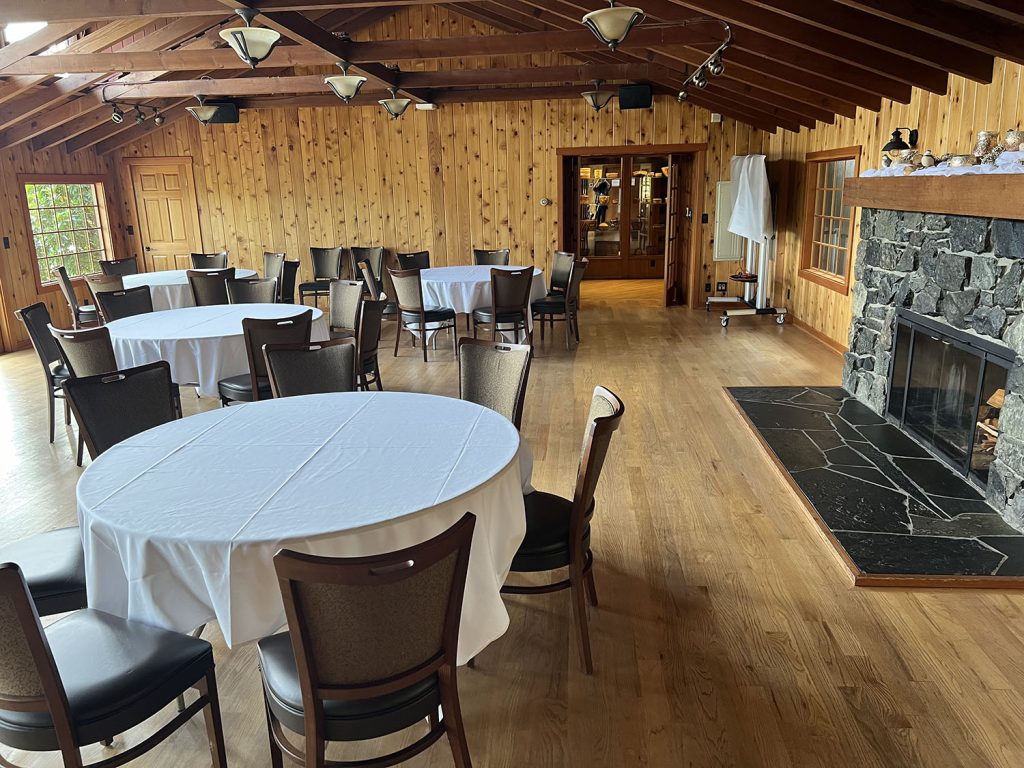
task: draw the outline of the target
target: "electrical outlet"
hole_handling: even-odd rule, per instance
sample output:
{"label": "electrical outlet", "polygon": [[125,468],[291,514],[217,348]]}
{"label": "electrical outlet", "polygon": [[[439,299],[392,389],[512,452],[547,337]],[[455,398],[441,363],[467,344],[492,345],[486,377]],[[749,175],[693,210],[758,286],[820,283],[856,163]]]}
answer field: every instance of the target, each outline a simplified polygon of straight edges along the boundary
{"label": "electrical outlet", "polygon": [[709,217],[708,213],[703,213],[701,217],[701,223],[704,224],[708,224],[709,222]]}
{"label": "electrical outlet", "polygon": [[705,293],[710,293],[711,291],[711,283],[705,283],[704,289]]}
{"label": "electrical outlet", "polygon": [[716,291],[721,292],[727,291],[727,282],[717,282],[716,287]]}

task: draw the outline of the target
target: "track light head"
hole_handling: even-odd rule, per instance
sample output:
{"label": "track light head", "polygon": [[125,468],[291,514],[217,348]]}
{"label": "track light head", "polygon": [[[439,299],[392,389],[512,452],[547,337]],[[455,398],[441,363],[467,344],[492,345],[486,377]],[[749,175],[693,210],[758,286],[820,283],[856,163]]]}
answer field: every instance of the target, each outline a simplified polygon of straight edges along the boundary
{"label": "track light head", "polygon": [[155,125],[159,126],[163,125],[165,121],[165,117],[157,110],[155,113],[153,120]]}
{"label": "track light head", "polygon": [[686,102],[688,98],[688,94],[686,90],[681,90],[677,96],[677,100],[680,104]]}
{"label": "track light head", "polygon": [[703,70],[698,70],[694,75],[692,81],[693,85],[702,89],[708,86],[708,81],[706,76]]}
{"label": "track light head", "polygon": [[722,75],[725,70],[725,65],[721,57],[717,55],[708,65],[708,72],[713,76],[717,77]]}
{"label": "track light head", "polygon": [[117,104],[113,104],[112,108],[111,119],[115,124],[122,124],[124,121],[124,113]]}
{"label": "track light head", "polygon": [[140,107],[136,106],[134,113],[134,120],[136,125],[142,125],[146,119]]}

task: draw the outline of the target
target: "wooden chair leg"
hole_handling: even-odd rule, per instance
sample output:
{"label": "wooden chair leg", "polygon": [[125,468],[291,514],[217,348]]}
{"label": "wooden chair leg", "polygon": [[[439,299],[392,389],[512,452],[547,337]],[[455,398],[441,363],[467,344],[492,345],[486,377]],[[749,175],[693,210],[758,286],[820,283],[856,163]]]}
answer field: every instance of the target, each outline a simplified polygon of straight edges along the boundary
{"label": "wooden chair leg", "polygon": [[457,318],[453,322],[450,331],[451,339],[452,337],[453,354],[456,358],[458,357],[457,334]]}
{"label": "wooden chair leg", "polygon": [[70,405],[66,394],[63,399],[64,403],[65,425],[70,425],[71,419]]}
{"label": "wooden chair leg", "polygon": [[378,391],[383,391],[382,381],[378,363],[375,360],[374,369],[374,375],[375,383],[377,387]]}
{"label": "wooden chair leg", "polygon": [[274,723],[272,714],[270,710],[269,703],[266,698],[266,692],[264,689],[264,697],[269,747],[272,768],[283,768],[283,754],[275,739],[274,732]]}
{"label": "wooden chair leg", "polygon": [[565,329],[565,335],[566,349],[571,351],[571,326],[568,314],[564,317]]}
{"label": "wooden chair leg", "polygon": [[83,463],[84,447],[84,439],[81,432],[81,427],[79,427],[79,432],[77,440],[77,454],[76,463],[78,467],[81,467]]}
{"label": "wooden chair leg", "polygon": [[455,671],[448,667],[442,667],[439,673],[440,691],[442,701],[443,723],[445,727],[456,768],[471,768],[471,761],[463,723],[457,688]]}
{"label": "wooden chair leg", "polygon": [[424,363],[428,362],[428,355],[427,330],[426,325],[422,324],[420,327],[422,341],[421,346],[422,346],[423,358]]}
{"label": "wooden chair leg", "polygon": [[400,316],[399,315],[396,331],[395,343],[394,352],[394,356],[397,357],[400,340],[403,324]]}
{"label": "wooden chair leg", "polygon": [[215,674],[212,670],[200,681],[195,686],[200,695],[208,697],[208,703],[203,709],[213,768],[227,768],[227,758]]}
{"label": "wooden chair leg", "polygon": [[572,606],[579,633],[579,646],[581,659],[585,674],[589,675],[593,674],[593,665],[589,633],[587,610],[584,581],[582,570],[578,565],[570,566],[570,589],[572,597]]}
{"label": "wooden chair leg", "polygon": [[587,592],[590,603],[595,608],[599,606],[595,582],[592,569],[585,573],[585,579]]}
{"label": "wooden chair leg", "polygon": [[51,386],[48,400],[49,426],[49,442],[52,444],[55,440],[55,405],[56,397]]}

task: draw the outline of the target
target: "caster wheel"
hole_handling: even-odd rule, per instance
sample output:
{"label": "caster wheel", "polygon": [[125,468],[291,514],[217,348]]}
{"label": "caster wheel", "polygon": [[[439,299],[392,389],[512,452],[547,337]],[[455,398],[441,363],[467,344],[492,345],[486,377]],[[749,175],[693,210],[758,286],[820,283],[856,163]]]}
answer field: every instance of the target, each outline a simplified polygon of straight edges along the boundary
{"label": "caster wheel", "polygon": [[727,327],[729,323],[729,317],[727,316],[723,316],[720,321],[722,327]]}
{"label": "caster wheel", "polygon": [[785,315],[780,314],[776,316],[776,323],[779,325],[783,325],[785,321]]}

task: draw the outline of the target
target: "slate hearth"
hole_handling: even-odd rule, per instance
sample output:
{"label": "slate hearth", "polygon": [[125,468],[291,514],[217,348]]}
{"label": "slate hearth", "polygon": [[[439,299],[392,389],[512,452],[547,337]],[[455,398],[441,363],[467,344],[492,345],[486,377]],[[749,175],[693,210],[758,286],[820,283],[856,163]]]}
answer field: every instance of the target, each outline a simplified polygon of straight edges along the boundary
{"label": "slate hearth", "polygon": [[1024,535],[1006,523],[976,489],[908,437],[840,387],[730,387],[728,392],[788,473],[820,519],[863,576],[996,577],[1024,577]]}

